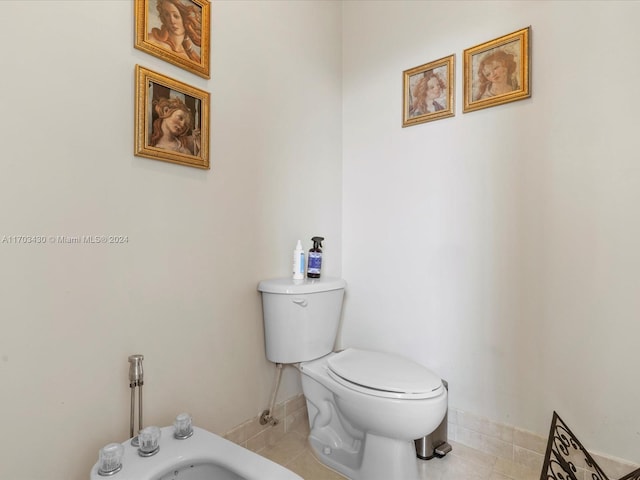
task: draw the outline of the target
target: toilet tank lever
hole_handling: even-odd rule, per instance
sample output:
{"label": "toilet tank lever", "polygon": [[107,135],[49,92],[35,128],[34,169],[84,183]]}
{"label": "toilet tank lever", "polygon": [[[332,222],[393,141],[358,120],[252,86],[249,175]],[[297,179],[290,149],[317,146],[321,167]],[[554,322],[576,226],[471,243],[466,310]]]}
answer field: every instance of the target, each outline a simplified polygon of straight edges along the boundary
{"label": "toilet tank lever", "polygon": [[294,298],[293,297],[292,302],[303,307],[306,307],[308,304],[307,300],[304,298]]}

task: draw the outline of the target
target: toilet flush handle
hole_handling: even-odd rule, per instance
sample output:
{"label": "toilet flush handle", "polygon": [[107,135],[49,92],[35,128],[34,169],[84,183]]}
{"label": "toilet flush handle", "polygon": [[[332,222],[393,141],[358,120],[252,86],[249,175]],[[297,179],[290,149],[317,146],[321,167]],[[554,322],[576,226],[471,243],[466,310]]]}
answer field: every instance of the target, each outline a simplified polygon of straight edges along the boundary
{"label": "toilet flush handle", "polygon": [[293,298],[292,300],[294,304],[296,304],[302,307],[306,307],[308,304],[307,300],[304,298]]}

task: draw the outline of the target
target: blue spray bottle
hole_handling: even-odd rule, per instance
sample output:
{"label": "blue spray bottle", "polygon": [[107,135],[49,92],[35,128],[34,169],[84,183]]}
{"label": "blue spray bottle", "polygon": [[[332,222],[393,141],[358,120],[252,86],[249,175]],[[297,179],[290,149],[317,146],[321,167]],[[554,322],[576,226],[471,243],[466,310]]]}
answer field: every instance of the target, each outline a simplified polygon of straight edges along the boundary
{"label": "blue spray bottle", "polygon": [[308,254],[307,277],[310,278],[320,278],[321,271],[322,257],[322,243],[321,243],[324,239],[324,237],[315,236],[311,238],[314,244],[313,243],[313,248],[310,249]]}

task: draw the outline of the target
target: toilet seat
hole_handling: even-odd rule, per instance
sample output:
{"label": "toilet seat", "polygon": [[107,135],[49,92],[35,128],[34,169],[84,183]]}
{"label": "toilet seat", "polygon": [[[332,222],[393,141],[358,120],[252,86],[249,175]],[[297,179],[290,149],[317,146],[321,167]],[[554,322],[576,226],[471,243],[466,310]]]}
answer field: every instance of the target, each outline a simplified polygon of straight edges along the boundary
{"label": "toilet seat", "polygon": [[444,389],[441,379],[425,367],[405,358],[393,354],[349,348],[330,357],[327,362],[328,367],[327,372],[332,379],[344,386],[353,390],[370,395],[386,398],[405,399],[426,399],[441,395]]}

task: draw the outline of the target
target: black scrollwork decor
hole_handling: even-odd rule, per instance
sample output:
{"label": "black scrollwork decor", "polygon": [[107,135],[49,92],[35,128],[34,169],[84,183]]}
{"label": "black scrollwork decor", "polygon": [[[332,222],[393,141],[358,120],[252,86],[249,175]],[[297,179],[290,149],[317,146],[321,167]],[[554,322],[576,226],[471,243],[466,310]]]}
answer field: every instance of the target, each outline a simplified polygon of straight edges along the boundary
{"label": "black scrollwork decor", "polygon": [[[540,480],[578,480],[578,466],[589,471],[591,480],[610,480],[556,412],[554,412],[548,441],[546,453]],[[640,468],[624,477],[619,480],[640,480]]]}
{"label": "black scrollwork decor", "polygon": [[640,480],[640,469],[638,469],[621,478],[620,480]]}

